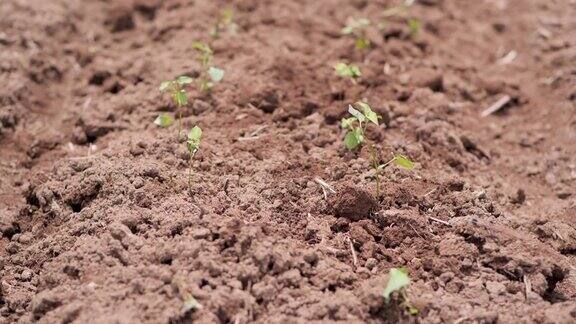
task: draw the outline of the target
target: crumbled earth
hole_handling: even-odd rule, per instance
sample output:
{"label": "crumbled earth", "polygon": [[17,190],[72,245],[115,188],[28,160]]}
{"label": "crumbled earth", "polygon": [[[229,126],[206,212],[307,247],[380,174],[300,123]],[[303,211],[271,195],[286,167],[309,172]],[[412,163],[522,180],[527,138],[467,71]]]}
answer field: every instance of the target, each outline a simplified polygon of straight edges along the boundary
{"label": "crumbled earth", "polygon": [[[153,323],[279,323],[308,321],[462,323],[576,323],[576,2],[555,0],[416,1],[406,15],[421,22],[421,30],[412,34],[404,16],[389,17],[384,28],[367,32],[373,48],[362,53],[354,49],[354,39],[339,34],[348,17],[364,17],[380,23],[384,11],[400,1],[121,0],[95,1],[65,0],[42,1],[12,0],[0,2],[0,311],[0,322]],[[194,160],[194,186],[188,194],[187,168],[190,162],[185,145],[177,140],[176,127],[160,128],[152,123],[159,112],[174,113],[174,107],[156,90],[161,81],[185,74],[198,75],[200,68],[190,44],[196,40],[211,41],[209,33],[223,7],[233,7],[238,34],[224,33],[212,43],[215,64],[226,71],[224,81],[207,95],[190,88],[191,103],[184,111],[184,127],[202,126],[205,140]],[[367,131],[385,162],[398,152],[417,162],[412,172],[388,166],[382,173],[382,196],[374,198],[375,184],[368,151],[346,151],[338,120],[346,114],[346,104],[365,98],[382,117],[382,125]],[[407,267],[413,281],[406,292],[420,314],[409,315],[397,297],[387,304],[381,295],[392,267]],[[356,84],[336,76],[331,65],[339,61],[357,63],[364,73]],[[482,118],[482,112],[506,95],[510,98],[499,111]],[[335,189],[335,194],[317,183],[318,177]]]}

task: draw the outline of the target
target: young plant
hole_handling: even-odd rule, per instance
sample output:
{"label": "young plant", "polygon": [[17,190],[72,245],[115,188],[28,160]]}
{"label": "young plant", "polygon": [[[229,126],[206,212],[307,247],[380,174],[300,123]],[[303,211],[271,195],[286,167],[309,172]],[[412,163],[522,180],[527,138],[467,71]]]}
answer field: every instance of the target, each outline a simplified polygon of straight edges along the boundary
{"label": "young plant", "polygon": [[391,296],[394,292],[398,292],[402,303],[405,308],[410,315],[416,315],[420,312],[417,308],[412,305],[408,297],[406,289],[409,285],[411,281],[409,277],[407,269],[403,268],[392,268],[389,273],[389,277],[387,285],[383,292],[383,296],[388,303],[391,298]]}
{"label": "young plant", "polygon": [[344,78],[350,78],[353,83],[356,83],[356,79],[360,77],[362,74],[358,66],[351,64],[349,65],[345,63],[341,62],[338,63],[333,66],[335,70],[337,75]]}
{"label": "young plant", "polygon": [[348,130],[343,143],[348,149],[353,150],[367,143],[370,150],[371,163],[375,174],[376,182],[376,197],[380,198],[380,171],[393,162],[398,166],[409,170],[413,168],[414,164],[405,156],[397,154],[390,160],[384,164],[380,164],[380,159],[377,151],[376,146],[373,142],[369,141],[365,134],[368,125],[373,124],[379,127],[379,120],[381,117],[376,114],[367,103],[360,101],[348,106],[348,111],[352,117],[343,118],[341,122],[341,127]]}
{"label": "young plant", "polygon": [[[421,28],[421,22],[416,19],[407,17],[409,14],[410,7],[414,4],[414,0],[407,0],[402,4],[385,9],[383,13],[384,18],[388,18],[396,16],[400,16],[404,20],[407,25],[409,29],[410,35],[411,37],[415,37],[419,32]],[[385,24],[381,22],[382,29]]]}
{"label": "young plant", "polygon": [[413,37],[417,36],[421,28],[421,23],[419,20],[415,19],[408,19],[407,22],[410,32],[410,36]]}
{"label": "young plant", "polygon": [[211,91],[214,85],[222,80],[224,76],[224,70],[217,68],[212,65],[213,57],[213,52],[209,45],[205,43],[199,42],[193,42],[193,49],[197,51],[198,55],[198,60],[202,66],[202,70],[198,79],[198,84],[199,90],[203,92],[207,92]]}
{"label": "young plant", "polygon": [[198,126],[194,126],[188,134],[187,139],[187,147],[190,157],[188,175],[188,180],[189,194],[193,193],[192,192],[193,174],[192,167],[193,169],[193,159],[200,146],[202,135],[202,129]]}
{"label": "young plant", "polygon": [[355,19],[353,18],[349,18],[347,24],[340,32],[344,35],[352,35],[355,39],[355,45],[358,50],[364,50],[369,49],[371,45],[370,41],[367,37],[367,29],[371,24],[370,20],[363,18]]}
{"label": "young plant", "polygon": [[[194,80],[190,77],[186,76],[180,76],[175,79],[162,82],[159,88],[160,92],[169,94],[172,102],[176,107],[178,118],[178,138],[179,140],[182,128],[181,116],[182,114],[182,108],[188,104],[188,97],[184,86],[191,84]],[[160,114],[153,123],[161,127],[167,127],[172,124],[173,120],[170,116],[165,114]]]}
{"label": "young plant", "polygon": [[213,28],[210,34],[214,39],[218,39],[223,31],[227,31],[231,35],[236,35],[238,30],[238,25],[234,21],[234,13],[231,7],[223,10],[221,14],[219,19]]}

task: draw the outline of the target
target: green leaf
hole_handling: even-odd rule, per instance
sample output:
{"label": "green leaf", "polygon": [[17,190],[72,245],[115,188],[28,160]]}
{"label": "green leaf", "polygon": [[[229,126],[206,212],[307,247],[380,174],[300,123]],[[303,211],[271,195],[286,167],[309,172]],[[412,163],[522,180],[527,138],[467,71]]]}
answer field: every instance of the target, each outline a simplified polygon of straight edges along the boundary
{"label": "green leaf", "polygon": [[352,116],[356,117],[356,118],[359,122],[363,122],[365,121],[365,117],[361,112],[357,110],[351,105],[349,105],[348,110],[348,111]]}
{"label": "green leaf", "polygon": [[338,75],[344,77],[349,77],[356,78],[361,76],[361,72],[358,66],[354,65],[347,65],[346,63],[340,62],[336,64],[335,63],[334,68],[335,70]]}
{"label": "green leaf", "polygon": [[367,120],[371,121],[372,122],[377,125],[379,125],[378,118],[378,116],[371,108],[367,103],[359,101],[354,104],[358,106],[359,106]]}
{"label": "green leaf", "polygon": [[336,64],[335,63],[334,68],[335,70],[338,75],[343,76],[347,76],[348,70],[348,66],[346,63],[340,62]]}
{"label": "green leaf", "polygon": [[208,44],[198,41],[196,41],[192,43],[193,50],[194,49],[204,54],[212,54],[212,51]]}
{"label": "green leaf", "polygon": [[180,107],[187,105],[188,101],[188,98],[185,90],[182,89],[177,92],[173,93],[173,100],[176,105]]}
{"label": "green leaf", "polygon": [[398,154],[394,156],[394,161],[396,165],[400,167],[408,170],[412,170],[414,168],[414,164],[410,159],[403,155]]}
{"label": "green leaf", "polygon": [[202,135],[202,129],[198,126],[194,126],[190,131],[188,134],[187,138],[187,142],[188,150],[192,153],[196,152],[199,148]]}
{"label": "green leaf", "polygon": [[223,78],[225,73],[224,70],[218,68],[212,67],[210,67],[207,72],[209,76],[214,83],[216,83],[220,82]]}
{"label": "green leaf", "polygon": [[351,127],[355,121],[357,121],[356,117],[350,117],[348,118],[342,118],[341,123],[341,127],[345,129]]}
{"label": "green leaf", "polygon": [[155,124],[161,127],[166,127],[171,126],[174,120],[170,115],[166,114],[161,114],[157,116],[158,117],[154,120],[154,124]]}
{"label": "green leaf", "polygon": [[170,88],[172,84],[173,81],[164,81],[164,83],[163,81],[159,87],[159,91],[161,92],[164,92]]}
{"label": "green leaf", "polygon": [[361,142],[359,140],[356,132],[352,131],[349,131],[346,135],[344,141],[345,146],[349,149],[351,150],[354,149],[359,146]]}
{"label": "green leaf", "polygon": [[419,20],[413,19],[409,19],[408,22],[407,21],[409,27],[411,36],[416,36],[419,32],[421,28],[421,23]]}
{"label": "green leaf", "polygon": [[348,35],[353,33],[354,31],[354,27],[352,26],[344,26],[346,27],[342,28],[341,33],[344,35]]}
{"label": "green leaf", "polygon": [[408,286],[411,281],[405,268],[394,268],[390,269],[388,282],[386,287],[384,290],[383,295],[387,302],[390,298],[390,296],[393,292],[398,291]]}
{"label": "green leaf", "polygon": [[370,40],[366,38],[362,37],[360,38],[358,38],[355,43],[356,48],[360,50],[368,49],[371,45]]}
{"label": "green leaf", "polygon": [[183,85],[190,84],[194,81],[193,80],[191,77],[187,76],[184,75],[177,78],[176,81],[178,84],[182,86]]}
{"label": "green leaf", "polygon": [[200,140],[202,136],[202,129],[198,126],[194,126],[190,131],[188,135],[188,138],[189,140],[200,141]]}

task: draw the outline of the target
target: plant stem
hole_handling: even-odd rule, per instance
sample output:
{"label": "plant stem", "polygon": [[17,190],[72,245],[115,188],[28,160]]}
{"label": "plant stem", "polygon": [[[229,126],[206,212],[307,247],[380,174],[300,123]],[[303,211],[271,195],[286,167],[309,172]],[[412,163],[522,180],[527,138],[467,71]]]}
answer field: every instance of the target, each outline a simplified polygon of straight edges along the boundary
{"label": "plant stem", "polygon": [[193,178],[192,180],[193,174],[193,160],[195,153],[196,152],[190,152],[190,159],[188,173],[188,187],[189,195],[192,196],[192,188]]}
{"label": "plant stem", "polygon": [[177,105],[178,123],[178,131],[177,140],[179,143],[182,130],[182,116],[181,107],[178,103]]}

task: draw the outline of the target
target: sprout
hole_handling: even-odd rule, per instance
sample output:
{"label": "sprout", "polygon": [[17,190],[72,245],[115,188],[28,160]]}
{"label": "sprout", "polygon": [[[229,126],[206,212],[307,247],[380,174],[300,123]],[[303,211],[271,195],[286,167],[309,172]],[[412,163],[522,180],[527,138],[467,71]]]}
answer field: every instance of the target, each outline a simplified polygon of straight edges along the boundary
{"label": "sprout", "polygon": [[421,23],[419,20],[415,19],[408,19],[407,23],[410,31],[410,35],[413,37],[415,37],[419,32],[421,28]]}
{"label": "sprout", "polygon": [[360,77],[362,74],[358,66],[351,64],[349,65],[345,63],[341,62],[340,62],[336,64],[335,63],[334,67],[336,74],[342,77],[349,78],[350,78],[354,83],[356,78]]}
{"label": "sprout", "polygon": [[393,292],[398,292],[402,300],[402,303],[410,315],[417,315],[420,311],[410,303],[406,290],[411,282],[407,269],[403,268],[392,268],[389,272],[389,277],[387,285],[383,292],[383,295],[387,303],[390,299]]}
{"label": "sprout", "polygon": [[347,24],[340,32],[344,35],[351,35],[355,37],[355,44],[357,49],[362,50],[368,49],[371,45],[370,41],[366,35],[366,30],[371,24],[370,20],[363,18],[356,19],[352,18],[349,18]]}
{"label": "sprout", "polygon": [[193,174],[192,169],[193,163],[193,159],[200,146],[202,135],[202,129],[198,126],[194,126],[189,132],[187,138],[187,147],[190,157],[189,167],[188,178],[189,193],[191,194],[192,190]]}
{"label": "sprout", "polygon": [[219,19],[213,28],[210,34],[214,39],[218,39],[222,31],[227,31],[231,35],[236,35],[238,30],[238,25],[234,21],[234,13],[231,7],[223,10],[221,14]]}
{"label": "sprout", "polygon": [[[369,140],[365,136],[366,129],[369,124],[373,124],[379,127],[379,120],[381,117],[377,115],[367,103],[360,101],[348,106],[348,111],[351,117],[341,119],[341,127],[347,130],[344,140],[344,144],[348,149],[353,150],[359,147]],[[375,144],[370,142],[369,144],[372,166],[374,170],[376,181],[376,197],[380,198],[380,171],[393,162],[399,167],[409,170],[414,169],[414,164],[410,159],[403,155],[397,154],[390,160],[384,164],[380,164],[379,154],[377,153]]]}
{"label": "sprout", "polygon": [[[384,18],[388,18],[396,16],[400,16],[406,23],[409,29],[411,37],[415,37],[419,32],[421,28],[421,23],[419,20],[411,18],[407,18],[409,11],[410,7],[414,4],[414,0],[407,0],[402,4],[391,7],[383,11],[382,14]],[[384,29],[385,25],[385,22],[381,22],[379,25],[380,29]]]}
{"label": "sprout", "polygon": [[[162,82],[158,89],[162,93],[169,93],[172,103],[176,106],[178,118],[178,138],[179,140],[182,128],[181,115],[181,109],[188,104],[188,97],[186,91],[184,87],[192,83],[193,79],[187,76],[180,76],[175,79]],[[155,119],[154,123],[161,127],[167,127],[171,125],[173,121],[171,117],[165,114],[161,114]]]}
{"label": "sprout", "polygon": [[209,45],[205,43],[199,42],[194,42],[192,46],[199,54],[198,59],[202,67],[202,71],[198,79],[198,84],[199,90],[203,92],[207,92],[211,91],[214,85],[222,80],[224,76],[224,70],[217,68],[212,65],[213,57],[213,52]]}

